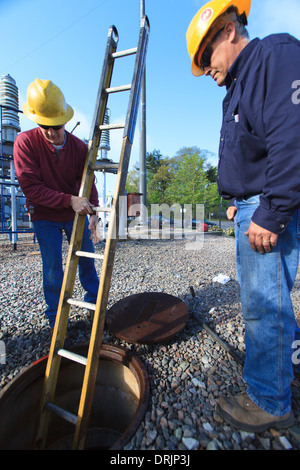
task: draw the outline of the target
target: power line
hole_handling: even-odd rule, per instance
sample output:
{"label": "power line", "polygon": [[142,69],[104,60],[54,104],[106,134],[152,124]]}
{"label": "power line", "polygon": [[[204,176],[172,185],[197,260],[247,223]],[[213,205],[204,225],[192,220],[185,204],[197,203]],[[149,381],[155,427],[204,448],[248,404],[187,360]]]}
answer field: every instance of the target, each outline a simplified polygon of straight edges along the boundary
{"label": "power line", "polygon": [[51,42],[55,39],[63,34],[70,29],[76,24],[78,23],[92,13],[97,9],[110,0],[102,0],[102,2],[100,3],[92,9],[80,17],[68,26],[44,42],[34,49],[29,52],[25,55],[16,61],[0,71],[0,74],[5,72],[6,70],[10,69],[20,62],[36,52]]}

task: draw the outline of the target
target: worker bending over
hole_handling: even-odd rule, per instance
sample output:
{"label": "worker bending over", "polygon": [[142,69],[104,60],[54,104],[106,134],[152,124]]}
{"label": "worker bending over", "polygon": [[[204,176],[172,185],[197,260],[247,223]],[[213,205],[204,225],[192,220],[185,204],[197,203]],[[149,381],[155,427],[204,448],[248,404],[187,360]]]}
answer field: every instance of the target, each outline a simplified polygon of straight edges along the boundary
{"label": "worker bending over", "polygon": [[[16,174],[21,188],[26,198],[26,202],[41,251],[43,266],[43,284],[45,300],[47,304],[46,314],[49,320],[49,327],[53,330],[63,278],[62,255],[62,236],[64,231],[69,242],[70,241],[75,213],[90,216],[85,225],[81,250],[94,252],[91,232],[96,232],[97,217],[91,208],[98,205],[98,194],[94,182],[91,191],[90,201],[78,195],[87,153],[87,145],[78,138],[65,130],[65,124],[73,117],[73,109],[66,103],[63,93],[52,81],[36,79],[29,86],[27,90],[27,101],[23,107],[24,114],[39,126],[28,131],[20,133],[17,137],[14,144],[14,160]],[[96,303],[99,281],[92,258],[79,258],[79,277],[82,285],[86,292],[84,301]]]}

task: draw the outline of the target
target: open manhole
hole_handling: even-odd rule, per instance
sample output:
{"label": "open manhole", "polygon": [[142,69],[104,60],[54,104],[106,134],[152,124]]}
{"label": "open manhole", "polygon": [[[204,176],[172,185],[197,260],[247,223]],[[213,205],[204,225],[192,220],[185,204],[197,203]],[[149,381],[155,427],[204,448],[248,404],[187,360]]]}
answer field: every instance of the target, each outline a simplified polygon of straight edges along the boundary
{"label": "open manhole", "polygon": [[[92,411],[86,442],[86,449],[121,449],[134,435],[145,414],[149,398],[149,382],[147,373],[141,361],[125,349],[111,345],[102,345]],[[8,384],[0,393],[0,414],[1,418],[0,435],[0,450],[30,450],[34,448],[35,437],[39,406],[41,397],[47,358],[43,358],[25,369]],[[77,414],[83,376],[84,368],[70,361],[62,360],[56,395],[56,404],[72,413]],[[53,414],[49,429],[47,445],[47,449],[72,449],[74,426]],[[78,354],[87,355],[87,345],[83,345],[72,350]]]}
{"label": "open manhole", "polygon": [[171,338],[184,329],[188,321],[188,308],[184,302],[178,298],[169,294],[153,292],[145,292],[147,293],[134,294],[119,301],[115,304],[107,311],[106,320],[106,324],[109,330],[117,337],[128,342],[144,344],[162,342]]}

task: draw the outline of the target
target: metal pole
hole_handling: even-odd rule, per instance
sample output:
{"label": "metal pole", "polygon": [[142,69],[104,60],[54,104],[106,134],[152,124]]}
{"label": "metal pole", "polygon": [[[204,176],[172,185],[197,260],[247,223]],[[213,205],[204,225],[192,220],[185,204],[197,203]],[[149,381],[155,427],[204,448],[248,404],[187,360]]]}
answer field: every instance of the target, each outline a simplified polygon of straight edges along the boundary
{"label": "metal pole", "polygon": [[[106,207],[106,174],[104,170],[103,173],[103,207]],[[106,213],[104,212],[102,213],[103,225],[103,240],[106,240]]]}
{"label": "metal pole", "polygon": [[11,184],[12,182],[11,189],[11,210],[12,232],[12,237],[13,249],[16,250],[17,248],[17,224],[16,203],[15,182],[15,171],[13,158],[10,162]]}
{"label": "metal pole", "polygon": [[[146,66],[145,69],[141,90],[140,113],[140,133],[141,131],[140,140],[140,173],[139,190],[142,195],[141,198],[141,203],[147,208],[147,196],[146,173]],[[140,0],[140,12],[141,20],[145,15],[145,0]],[[141,211],[140,222],[142,224],[147,224],[147,211]]]}
{"label": "metal pole", "polygon": [[[1,176],[3,177],[3,182],[4,180],[4,163],[2,157],[3,159],[3,126],[2,121],[3,117],[2,112],[2,106],[0,106],[0,124],[1,144],[1,150],[0,148],[1,156],[1,168],[2,172]],[[1,184],[1,231],[5,231],[5,210],[4,197],[3,184]]]}

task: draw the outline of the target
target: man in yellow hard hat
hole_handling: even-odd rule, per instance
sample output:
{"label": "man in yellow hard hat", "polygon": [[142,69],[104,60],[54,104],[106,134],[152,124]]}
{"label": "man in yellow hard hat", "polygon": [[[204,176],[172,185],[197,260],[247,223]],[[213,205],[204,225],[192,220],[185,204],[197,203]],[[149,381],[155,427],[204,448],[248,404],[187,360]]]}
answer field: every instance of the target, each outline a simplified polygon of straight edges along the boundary
{"label": "man in yellow hard hat", "polygon": [[296,277],[299,257],[299,236],[298,209],[300,205],[300,116],[299,101],[296,96],[300,78],[300,42],[288,34],[275,34],[262,39],[250,40],[246,27],[251,0],[213,0],[202,7],[193,18],[186,35],[188,49],[192,64],[191,68],[193,75],[211,77],[219,87],[226,87],[227,93],[223,102],[223,118],[219,151],[218,184],[220,196],[231,201],[227,216],[236,223],[237,273],[241,289],[241,301],[245,326],[246,355],[243,373],[248,391],[236,397],[220,397],[217,407],[219,414],[227,421],[238,428],[259,433],[271,427],[287,427],[293,424],[294,418],[291,406],[291,384],[298,356],[295,349],[300,338],[298,326],[296,322],[290,295]]}
{"label": "man in yellow hard hat", "polygon": [[[66,103],[63,93],[52,81],[36,79],[27,88],[27,101],[23,107],[24,114],[39,126],[28,131],[20,133],[14,141],[14,160],[16,173],[21,189],[26,197],[26,201],[40,248],[43,262],[43,285],[45,298],[47,305],[46,313],[51,330],[54,326],[63,277],[62,258],[62,235],[64,231],[70,242],[75,213],[90,216],[85,226],[82,244],[82,251],[93,251],[93,244],[90,238],[91,231],[95,233],[98,218],[91,208],[98,205],[98,194],[95,184],[93,184],[90,200],[78,196],[82,175],[87,153],[87,147],[85,143],[72,134],[65,130],[65,124],[73,117],[73,108]],[[86,292],[85,301],[96,303],[99,282],[93,259],[82,257],[79,261],[79,275],[81,283]]]}

